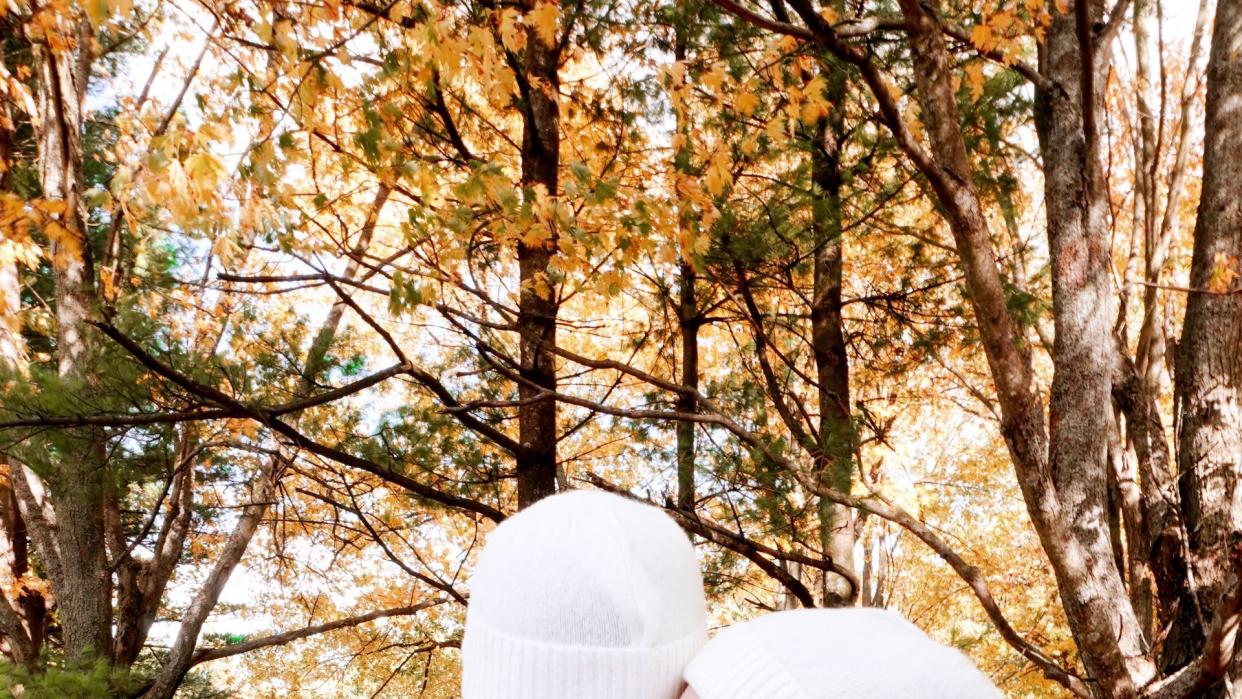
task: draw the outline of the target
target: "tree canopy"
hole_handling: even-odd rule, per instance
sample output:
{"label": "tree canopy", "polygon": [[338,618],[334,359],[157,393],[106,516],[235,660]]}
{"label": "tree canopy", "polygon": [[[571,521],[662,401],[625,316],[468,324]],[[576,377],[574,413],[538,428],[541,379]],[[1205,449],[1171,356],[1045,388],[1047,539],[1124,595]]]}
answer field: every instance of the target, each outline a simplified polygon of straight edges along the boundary
{"label": "tree canopy", "polygon": [[1242,0],[789,0],[9,0],[0,13],[0,681],[16,696],[457,696],[459,643],[475,555],[493,525],[546,495],[570,488],[602,488],[664,508],[696,541],[717,624],[789,606],[891,607],[970,656],[1010,697],[1233,697],[1242,593],[1242,114]]}

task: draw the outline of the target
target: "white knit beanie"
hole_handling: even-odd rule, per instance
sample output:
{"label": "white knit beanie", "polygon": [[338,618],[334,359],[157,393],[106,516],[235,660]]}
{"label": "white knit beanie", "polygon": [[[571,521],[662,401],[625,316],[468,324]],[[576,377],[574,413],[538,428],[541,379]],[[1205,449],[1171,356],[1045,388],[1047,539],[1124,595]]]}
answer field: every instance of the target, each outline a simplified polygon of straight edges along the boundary
{"label": "white knit beanie", "polygon": [[675,699],[682,686],[682,672],[706,641],[706,615],[701,576],[693,547],[678,526],[660,510],[599,491],[572,491],[546,498],[500,524],[489,537],[473,575],[462,652],[462,699]]}
{"label": "white knit beanie", "polygon": [[774,613],[727,628],[716,635],[687,668],[685,678],[701,699],[1001,699],[1000,691],[959,651],[936,643],[898,614],[878,609],[846,609],[808,609]]}

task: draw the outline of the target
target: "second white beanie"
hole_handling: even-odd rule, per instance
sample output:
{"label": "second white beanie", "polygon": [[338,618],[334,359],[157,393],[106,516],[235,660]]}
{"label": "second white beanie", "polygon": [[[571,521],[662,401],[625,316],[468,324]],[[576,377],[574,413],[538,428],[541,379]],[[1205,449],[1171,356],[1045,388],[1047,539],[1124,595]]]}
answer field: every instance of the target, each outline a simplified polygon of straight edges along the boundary
{"label": "second white beanie", "polygon": [[701,699],[1000,699],[1001,693],[961,652],[934,642],[912,624],[893,612],[875,609],[809,609],[774,613],[730,627],[718,633],[688,667],[685,678]]}
{"label": "second white beanie", "polygon": [[683,669],[706,641],[706,615],[702,582],[695,553],[685,534],[660,510],[599,491],[571,491],[542,500],[502,523],[489,537],[473,575],[462,653],[462,699],[675,699],[681,687]]}

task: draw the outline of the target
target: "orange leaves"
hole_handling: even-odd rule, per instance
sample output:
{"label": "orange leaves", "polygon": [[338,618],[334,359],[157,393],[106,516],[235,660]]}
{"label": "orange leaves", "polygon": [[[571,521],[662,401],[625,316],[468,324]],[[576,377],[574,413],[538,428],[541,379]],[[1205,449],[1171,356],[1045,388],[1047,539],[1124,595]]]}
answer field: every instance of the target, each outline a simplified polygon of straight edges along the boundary
{"label": "orange leaves", "polygon": [[544,44],[550,46],[555,43],[558,28],[559,12],[559,4],[553,0],[545,0],[536,3],[534,8],[526,16],[527,22],[535,29],[535,33]]}
{"label": "orange leaves", "polygon": [[67,201],[55,199],[36,199],[24,201],[12,193],[0,194],[0,233],[10,244],[0,256],[0,263],[20,262],[33,269],[42,255],[39,246],[29,237],[34,230],[40,230],[46,238],[54,266],[62,269],[83,259],[83,243],[81,235],[67,213]]}
{"label": "orange leaves", "polygon": [[1239,276],[1239,261],[1238,257],[1219,251],[1215,256],[1212,270],[1208,283],[1208,290],[1213,293],[1221,294],[1230,292],[1234,290],[1234,282]]}
{"label": "orange leaves", "polygon": [[1051,17],[1041,1],[1033,10],[1028,2],[1025,12],[1021,14],[1013,9],[1001,10],[985,15],[982,21],[970,29],[970,41],[981,53],[990,54],[1007,64],[1012,62],[1024,50],[1020,42],[1028,35],[1040,40]]}
{"label": "orange leaves", "polygon": [[986,77],[984,73],[984,64],[980,61],[976,60],[969,63],[966,68],[966,82],[969,89],[972,100],[977,101],[983,96]]}
{"label": "orange leaves", "polygon": [[711,158],[705,172],[704,182],[707,189],[713,196],[722,196],[733,181],[733,176],[731,171],[732,161],[727,151],[722,148],[716,151]]}
{"label": "orange leaves", "polygon": [[499,30],[504,47],[511,52],[519,53],[525,49],[527,36],[522,21],[522,15],[517,9],[509,7],[501,10],[498,17]]}
{"label": "orange leaves", "polygon": [[543,0],[535,3],[533,9],[524,14],[516,8],[508,7],[502,9],[494,16],[503,45],[510,52],[519,53],[526,49],[529,29],[535,38],[545,45],[550,46],[556,42],[560,12],[558,4],[553,0]]}
{"label": "orange leaves", "polygon": [[750,117],[758,107],[760,103],[758,96],[751,91],[741,91],[735,98],[733,107],[740,115]]}

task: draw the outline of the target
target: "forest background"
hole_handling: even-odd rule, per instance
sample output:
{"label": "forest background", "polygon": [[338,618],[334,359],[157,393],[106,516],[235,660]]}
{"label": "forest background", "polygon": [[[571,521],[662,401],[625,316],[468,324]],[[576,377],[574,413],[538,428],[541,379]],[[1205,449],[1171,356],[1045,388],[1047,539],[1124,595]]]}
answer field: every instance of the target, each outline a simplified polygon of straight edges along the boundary
{"label": "forest background", "polygon": [[459,643],[473,559],[491,526],[541,497],[571,487],[605,488],[665,508],[698,544],[716,626],[783,607],[861,605],[895,608],[939,640],[964,650],[1010,697],[1233,697],[1242,562],[1242,0],[679,0],[4,0],[0,5],[0,465],[0,679],[13,696],[457,696]]}

